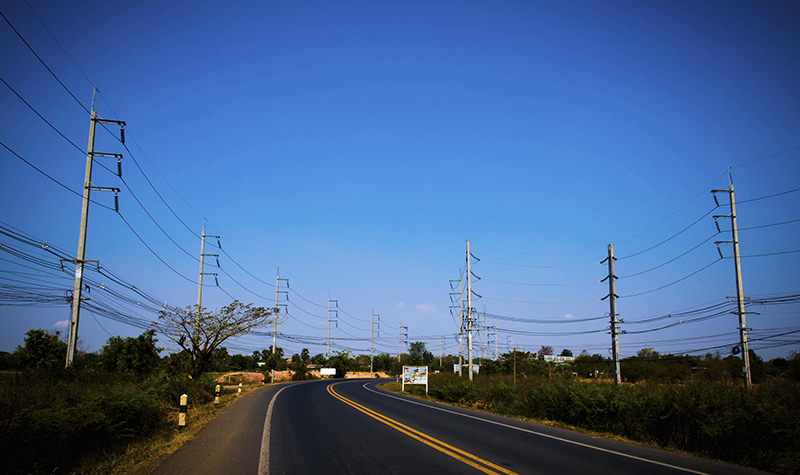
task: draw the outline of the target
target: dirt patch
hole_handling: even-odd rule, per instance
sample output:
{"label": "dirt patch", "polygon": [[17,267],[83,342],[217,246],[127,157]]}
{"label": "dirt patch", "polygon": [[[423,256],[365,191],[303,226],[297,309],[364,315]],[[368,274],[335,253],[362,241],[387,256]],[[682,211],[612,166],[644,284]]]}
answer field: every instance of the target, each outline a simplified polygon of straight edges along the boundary
{"label": "dirt patch", "polygon": [[[348,372],[346,375],[346,379],[357,378],[370,378],[370,372]],[[373,372],[374,378],[381,378],[385,379],[389,377],[385,372]]]}
{"label": "dirt patch", "polygon": [[249,384],[260,383],[265,380],[264,374],[252,372],[236,372],[225,374],[215,379],[215,382],[226,384],[236,384],[240,383],[245,384]]}

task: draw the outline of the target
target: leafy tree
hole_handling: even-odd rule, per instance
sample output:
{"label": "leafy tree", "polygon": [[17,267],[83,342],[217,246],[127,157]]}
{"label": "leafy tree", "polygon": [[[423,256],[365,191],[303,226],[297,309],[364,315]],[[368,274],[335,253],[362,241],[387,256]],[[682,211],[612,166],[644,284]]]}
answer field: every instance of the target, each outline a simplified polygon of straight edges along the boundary
{"label": "leafy tree", "polygon": [[573,355],[572,351],[568,349],[563,349],[559,356],[570,357],[574,356]]}
{"label": "leafy tree", "polygon": [[423,342],[414,342],[409,345],[409,357],[408,364],[416,366],[423,365],[429,365],[433,359],[433,354],[426,349],[426,344]]}
{"label": "leafy tree", "polygon": [[243,304],[237,300],[213,313],[201,307],[191,306],[173,311],[162,310],[159,315],[159,329],[168,339],[178,345],[188,353],[190,360],[190,375],[196,377],[203,373],[211,360],[214,350],[222,344],[227,339],[248,334],[253,329],[271,324],[276,314],[276,309],[266,309],[262,307],[255,307],[251,304]]}
{"label": "leafy tree", "polygon": [[67,347],[66,343],[60,340],[60,332],[51,332],[41,329],[31,329],[25,334],[24,345],[18,346],[14,354],[17,366],[24,369],[45,370],[49,370],[63,367],[65,362]]}
{"label": "leafy tree", "polygon": [[307,365],[310,361],[309,352],[307,348],[303,348],[300,354],[294,354],[291,359],[292,360],[290,368],[293,372],[291,379],[294,381],[312,379],[313,377],[308,370]]}
{"label": "leafy tree", "polygon": [[136,338],[113,336],[108,339],[106,344],[101,349],[99,353],[100,362],[106,371],[128,374],[142,375],[151,373],[159,366],[160,360],[159,354],[162,348],[156,348],[156,330],[147,330]]}
{"label": "leafy tree", "polygon": [[349,351],[343,350],[345,351],[337,351],[334,356],[330,357],[328,360],[328,367],[332,367],[336,369],[336,377],[345,379],[347,371],[352,370],[357,363],[352,357]]}
{"label": "leafy tree", "polygon": [[658,359],[659,355],[660,354],[651,347],[649,348],[643,348],[637,352],[637,357],[640,359]]}
{"label": "leafy tree", "polygon": [[230,355],[227,361],[230,370],[247,370],[255,368],[255,362],[251,355],[233,354],[235,355]]}

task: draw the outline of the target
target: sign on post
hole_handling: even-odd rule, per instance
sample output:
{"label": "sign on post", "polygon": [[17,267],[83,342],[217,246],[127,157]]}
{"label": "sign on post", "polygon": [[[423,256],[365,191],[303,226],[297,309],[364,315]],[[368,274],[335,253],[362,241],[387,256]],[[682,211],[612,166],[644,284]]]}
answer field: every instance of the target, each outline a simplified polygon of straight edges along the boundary
{"label": "sign on post", "polygon": [[322,376],[329,376],[333,377],[336,373],[336,369],[334,368],[322,368],[321,367],[320,372]]}
{"label": "sign on post", "polygon": [[424,384],[426,388],[426,396],[428,393],[428,366],[403,366],[402,373],[402,391],[404,391],[405,384]]}

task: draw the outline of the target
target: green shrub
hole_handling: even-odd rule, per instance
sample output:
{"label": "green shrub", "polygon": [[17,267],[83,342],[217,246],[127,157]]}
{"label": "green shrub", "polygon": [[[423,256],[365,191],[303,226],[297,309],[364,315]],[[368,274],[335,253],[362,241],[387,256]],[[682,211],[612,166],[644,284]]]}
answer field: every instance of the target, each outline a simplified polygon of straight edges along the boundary
{"label": "green shrub", "polygon": [[686,384],[646,384],[617,386],[609,382],[584,382],[563,378],[517,378],[516,384],[507,376],[494,375],[477,377],[474,382],[451,374],[441,374],[431,377],[430,395],[445,402],[458,403],[490,409],[499,414],[562,422],[582,429],[619,435],[633,440],[694,453],[766,470],[794,473],[800,472],[800,383],[785,379],[773,379],[765,381],[748,392],[742,386],[728,382],[690,382]]}

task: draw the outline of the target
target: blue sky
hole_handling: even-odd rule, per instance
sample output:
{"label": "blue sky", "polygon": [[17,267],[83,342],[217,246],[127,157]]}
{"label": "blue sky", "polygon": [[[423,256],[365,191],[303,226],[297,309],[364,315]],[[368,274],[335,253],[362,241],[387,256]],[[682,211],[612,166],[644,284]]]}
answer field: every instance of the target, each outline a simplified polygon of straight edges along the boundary
{"label": "blue sky", "polygon": [[[736,316],[704,309],[666,330],[675,319],[648,320],[720,304],[736,293],[731,245],[721,243],[722,261],[713,242],[730,240],[730,222],[721,219],[718,236],[712,216],[730,214],[725,206],[715,209],[711,189],[727,189],[731,166],[740,229],[741,249],[742,261],[745,294],[756,300],[799,293],[800,192],[756,199],[797,189],[800,166],[800,9],[795,2],[543,2],[236,2],[221,8],[217,2],[27,2],[0,3],[2,13],[80,104],[60,85],[6,22],[0,22],[1,86],[0,142],[53,178],[78,193],[82,184],[93,85],[99,89],[98,115],[126,121],[127,151],[106,131],[99,132],[95,150],[123,154],[123,183],[111,173],[96,166],[93,183],[120,189],[120,213],[153,252],[149,251],[114,211],[91,204],[86,256],[160,301],[180,307],[196,303],[201,228],[221,237],[220,265],[218,286],[206,276],[202,304],[213,309],[236,300],[274,306],[276,271],[289,280],[289,313],[278,344],[291,354],[305,347],[324,354],[329,294],[341,308],[333,328],[334,349],[369,350],[371,309],[381,316],[377,351],[397,352],[399,325],[408,326],[408,341],[425,341],[432,352],[457,353],[449,281],[466,275],[466,240],[470,239],[476,310],[497,328],[497,348],[502,354],[511,344],[533,352],[543,345],[608,355],[606,274],[607,244],[615,245],[618,310],[628,334],[620,336],[622,357],[649,346],[663,353],[728,353],[737,342]],[[81,200],[2,147],[1,225],[75,255]],[[798,304],[750,306],[751,347],[767,360],[800,349]],[[0,350],[13,351],[29,328],[60,329],[70,312],[66,303],[24,305],[12,290],[0,308]],[[8,254],[0,262],[4,285],[61,295],[71,287],[71,271],[49,270]],[[99,349],[110,335],[138,335],[141,328],[84,310],[79,334],[91,351]],[[157,317],[141,305],[124,303],[95,287],[90,297],[144,323]],[[272,337],[251,334],[227,345],[235,353],[269,347]],[[1,244],[58,264],[53,255],[2,234]],[[132,291],[95,273],[97,282],[139,301]],[[113,194],[94,192],[93,200],[113,207]],[[33,112],[10,88],[78,147],[73,146]],[[115,170],[113,158],[96,160]]]}

